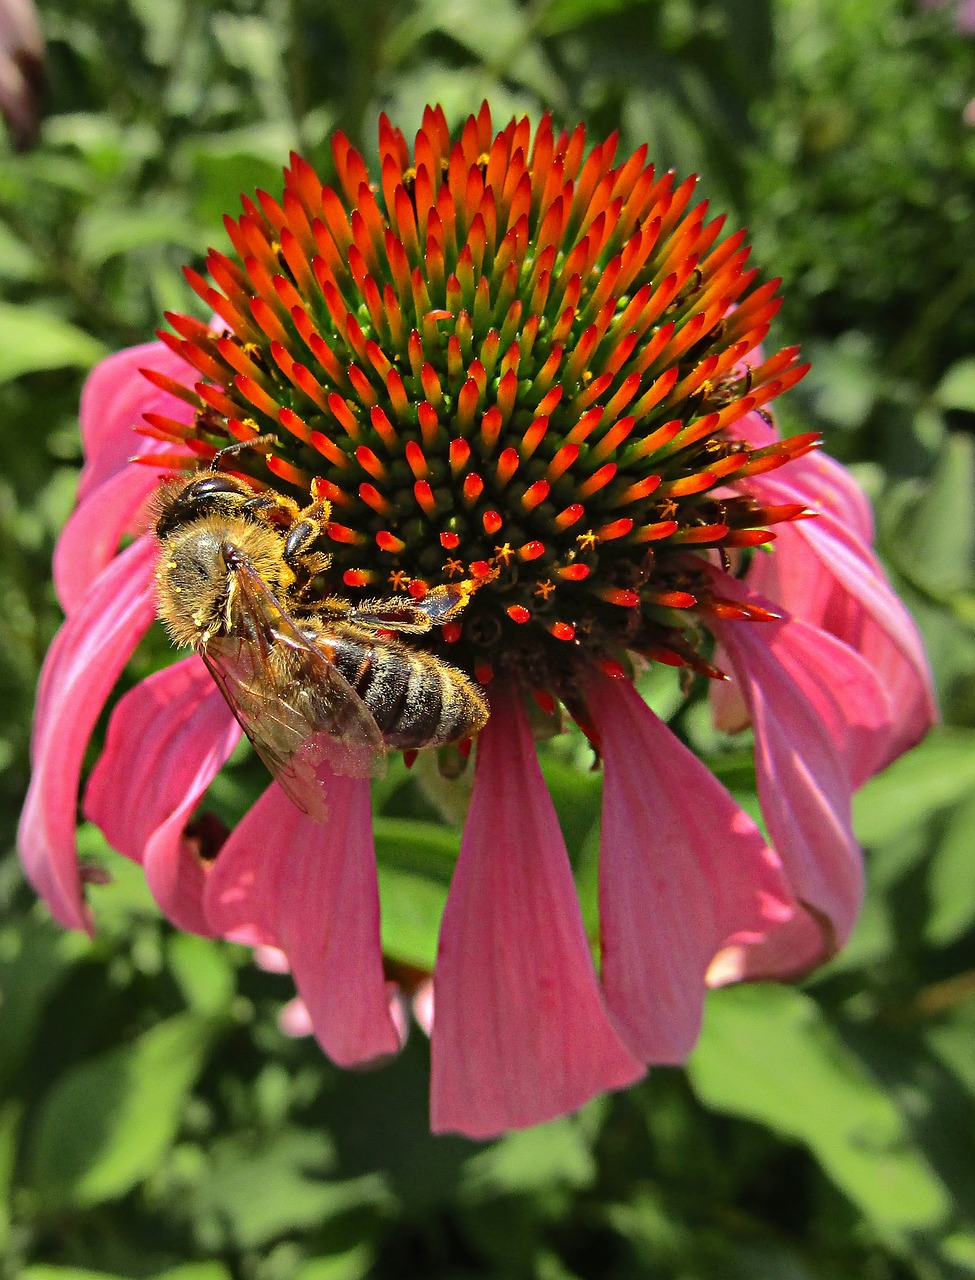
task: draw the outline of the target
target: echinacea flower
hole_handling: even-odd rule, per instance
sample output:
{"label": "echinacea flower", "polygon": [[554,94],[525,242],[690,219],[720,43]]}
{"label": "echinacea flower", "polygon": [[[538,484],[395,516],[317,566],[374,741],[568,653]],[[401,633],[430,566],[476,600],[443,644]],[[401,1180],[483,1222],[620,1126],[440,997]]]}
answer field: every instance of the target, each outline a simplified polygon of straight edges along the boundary
{"label": "echinacea flower", "polygon": [[[415,600],[451,580],[479,583],[463,614],[415,641],[481,682],[492,713],[476,744],[473,793],[440,933],[432,1001],[432,1127],[483,1136],[542,1121],[640,1077],[648,1064],[682,1062],[697,1038],[706,984],[754,974],[793,975],[827,958],[849,935],[862,891],[862,866],[849,819],[852,789],[921,735],[933,716],[929,678],[915,630],[872,553],[868,507],[846,471],[813,452],[815,435],[780,439],[763,407],[803,376],[796,348],[762,358],[778,282],[756,284],[742,233],[726,235],[687,182],[648,166],[645,147],[617,164],[615,138],[586,151],[585,134],[515,120],[495,135],[486,105],[452,140],[441,110],[427,109],[412,154],[401,132],[381,120],[379,181],[340,134],[332,144],[338,184],[326,187],[293,155],[280,202],[261,191],[227,227],[236,257],[210,252],[207,277],[187,271],[214,323],[171,314],[162,341],[107,359],[88,380],[80,414],[86,458],[77,507],[57,546],[54,576],[67,619],[47,658],[38,696],[33,779],[19,841],[27,874],[64,925],[90,927],[74,838],[76,801],[85,746],[114,683],[153,619],[154,538],[144,530],[146,504],[165,473],[203,468],[229,443],[274,438],[234,454],[233,471],[298,500],[329,502],[327,590],[353,598],[400,593]],[[364,1063],[396,1052],[404,1034],[383,966],[368,781],[322,773],[331,820],[320,826],[272,784],[226,839],[215,838],[193,815],[240,733],[199,656],[188,656],[141,682],[117,703],[83,805],[118,851],[141,863],[160,908],[182,929],[247,941],[290,967],[301,1001],[294,1015],[337,1064]],[[729,730],[750,723],[768,840],[706,767],[643,702],[632,676],[649,662],[732,682],[717,711]],[[537,760],[532,731],[557,731],[563,711],[581,725],[603,762],[598,974],[561,833]]]}

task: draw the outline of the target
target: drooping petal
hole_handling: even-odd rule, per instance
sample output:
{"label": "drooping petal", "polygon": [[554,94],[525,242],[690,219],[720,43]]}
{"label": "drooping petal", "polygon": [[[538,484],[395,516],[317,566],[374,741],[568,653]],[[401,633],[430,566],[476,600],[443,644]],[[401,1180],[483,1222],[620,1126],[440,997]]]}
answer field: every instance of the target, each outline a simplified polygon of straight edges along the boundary
{"label": "drooping petal", "polygon": [[114,683],[154,618],[152,582],[155,548],[151,540],[144,537],[129,547],[96,578],[83,605],[65,622],[47,656],[39,690],[33,745],[34,770],[18,831],[18,849],[28,877],[61,924],[87,930],[90,922],[82,895],[77,857],[76,830],[78,787],[83,756],[93,728]]}
{"label": "drooping petal", "polygon": [[159,484],[159,475],[149,468],[130,466],[107,479],[89,494],[75,509],[58,538],[53,559],[53,576],[58,598],[65,613],[70,614],[81,605],[92,582],[116,554],[122,537],[136,522],[149,496]]}
{"label": "drooping petal", "polygon": [[98,364],[89,376],[82,391],[80,418],[82,440],[86,461],[79,480],[78,499],[79,503],[108,479],[127,467],[133,454],[176,449],[135,434],[133,428],[143,425],[143,414],[152,411],[184,423],[192,422],[193,410],[188,404],[154,386],[139,372],[140,368],[151,368],[186,386],[192,386],[196,376],[192,367],[158,341],[126,349],[110,356]]}
{"label": "drooping petal", "polygon": [[[773,556],[756,556],[745,581],[794,616],[828,631],[857,651],[873,668],[887,691],[892,713],[886,749],[877,765],[880,769],[917,742],[937,718],[931,674],[915,622],[892,589],[876,556],[836,517],[825,511],[817,518],[781,527]],[[768,478],[764,492],[768,501],[791,502],[802,492]]]}
{"label": "drooping petal", "polygon": [[[877,720],[886,709],[877,705],[877,684],[860,680],[866,665],[844,660],[844,646],[796,619],[761,623],[724,621],[710,624],[729,656],[742,689],[756,737],[756,767],[759,798],[768,829],[797,899],[823,927],[823,959],[847,940],[858,910],[863,888],[862,859],[852,831],[850,805],[855,776],[872,766],[863,754],[875,749],[878,737]],[[769,603],[737,585],[742,598],[767,607]]]}
{"label": "drooping petal", "polygon": [[164,913],[180,928],[205,935],[211,932],[203,912],[204,868],[191,841],[183,833],[201,797],[240,739],[240,729],[201,660],[194,656],[150,676],[125,695],[112,714],[104,749],[89,780],[85,800],[85,815],[100,827],[110,844],[121,853],[143,865],[149,886]]}
{"label": "drooping petal", "polygon": [[432,1033],[431,1121],[434,1132],[457,1131],[478,1139],[537,1123],[576,1109],[597,1093],[629,1084],[643,1074],[643,1067],[628,1050],[612,1024],[599,991],[563,838],[537,761],[525,713],[513,693],[492,695],[492,716],[479,738],[473,796],[443,919],[434,982],[435,1010]]}
{"label": "drooping petal", "polygon": [[327,825],[320,825],[298,810],[276,784],[271,786],[236,827],[211,868],[205,893],[205,910],[211,929],[224,936],[243,937],[279,947],[286,954],[299,996],[308,1009],[318,1040],[329,1057],[339,1065],[350,1067],[398,1052],[401,1044],[391,1017],[381,955],[378,890],[368,781],[337,776],[321,772],[329,813]]}
{"label": "drooping petal", "polygon": [[790,920],[772,930],[763,938],[732,938],[712,961],[707,973],[707,986],[713,988],[740,982],[764,979],[783,980],[798,979],[823,960],[824,922],[805,908],[799,907]]}
{"label": "drooping petal", "polygon": [[692,1049],[700,1029],[707,971],[717,952],[733,938],[757,942],[792,916],[792,900],[778,860],[752,821],[708,769],[647,706],[630,682],[594,674],[587,683],[587,700],[602,740],[604,773],[599,889],[602,948],[601,977],[607,1002],[634,1053],[649,1063],[682,1062]]}

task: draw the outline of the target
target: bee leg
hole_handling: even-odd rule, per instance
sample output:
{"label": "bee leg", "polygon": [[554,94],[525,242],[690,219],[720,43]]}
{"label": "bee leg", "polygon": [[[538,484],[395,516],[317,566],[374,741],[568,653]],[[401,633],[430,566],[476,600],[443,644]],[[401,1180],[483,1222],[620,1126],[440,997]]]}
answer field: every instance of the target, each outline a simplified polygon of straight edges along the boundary
{"label": "bee leg", "polygon": [[286,528],[292,526],[300,517],[300,512],[296,502],[284,495],[267,493],[257,495],[247,500],[243,505],[244,512],[258,515],[269,524],[278,528]]}
{"label": "bee leg", "polygon": [[302,512],[300,517],[291,527],[286,535],[283,551],[284,558],[292,568],[298,566],[309,554],[313,545],[323,533],[322,521]]}
{"label": "bee leg", "polygon": [[418,603],[406,602],[400,596],[384,599],[364,600],[348,609],[347,618],[349,622],[371,631],[387,630],[411,634],[423,634],[429,632],[433,625],[430,616]]}
{"label": "bee leg", "polygon": [[432,625],[440,625],[453,620],[462,613],[480,584],[474,580],[465,580],[454,583],[444,584],[433,588],[417,603],[417,607],[428,616]]}
{"label": "bee leg", "polygon": [[283,549],[283,557],[298,579],[303,580],[305,587],[316,575],[325,571],[331,563],[331,557],[328,553],[312,551],[313,546],[322,535],[330,512],[330,504],[316,502],[298,514],[297,520],[293,523],[286,536]]}

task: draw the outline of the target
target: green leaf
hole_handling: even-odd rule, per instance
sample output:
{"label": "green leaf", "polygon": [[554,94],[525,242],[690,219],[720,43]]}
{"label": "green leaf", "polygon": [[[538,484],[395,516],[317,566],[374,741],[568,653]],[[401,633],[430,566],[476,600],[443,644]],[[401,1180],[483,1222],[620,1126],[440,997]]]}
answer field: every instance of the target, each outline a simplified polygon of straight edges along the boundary
{"label": "green leaf", "polygon": [[201,1262],[184,1264],[154,1275],[150,1280],[231,1280],[230,1273],[227,1267],[217,1262]]}
{"label": "green leaf", "polygon": [[98,932],[116,938],[130,938],[135,925],[143,920],[159,920],[162,914],[150,891],[141,866],[118,853],[108,845],[102,832],[93,823],[83,823],[78,828],[77,839],[79,855],[96,866],[104,875],[104,883],[95,882],[88,886],[87,897],[96,921]]}
{"label": "green leaf", "polygon": [[213,1021],[189,1014],[163,1021],[131,1043],[79,1064],[61,1077],[41,1105],[29,1152],[30,1186],[49,1207],[94,1205],[122,1195],[154,1169],[176,1136],[190,1091],[203,1065],[215,1030]]}
{"label": "green leaf", "polygon": [[63,1266],[38,1264],[28,1267],[20,1273],[20,1280],[127,1280],[116,1273],[111,1273],[70,1266]]}
{"label": "green leaf", "polygon": [[472,1157],[466,1164],[462,1191],[476,1197],[526,1194],[555,1186],[581,1190],[593,1184],[596,1174],[595,1162],[581,1126],[576,1118],[564,1117],[554,1121],[507,1135],[498,1142]]}
{"label": "green leaf", "polygon": [[[26,1268],[21,1274],[21,1280],[127,1280],[115,1274],[81,1268],[39,1264]],[[186,1264],[153,1275],[149,1280],[230,1280],[230,1271],[218,1261]]]}
{"label": "green leaf", "polygon": [[0,1109],[0,1259],[9,1245],[13,1226],[13,1219],[11,1211],[11,1193],[17,1150],[18,1134],[23,1110],[19,1101],[10,1098]]}
{"label": "green leaf", "polygon": [[558,34],[571,31],[575,28],[605,16],[619,13],[640,3],[640,0],[551,0],[544,8],[541,26],[543,31],[548,34]]}
{"label": "green leaf", "polygon": [[975,829],[975,792],[964,800],[952,813],[939,845],[930,863],[927,881],[930,909],[924,932],[927,940],[934,946],[944,946],[956,940],[975,923],[975,876],[973,872],[973,833]]}
{"label": "green leaf", "polygon": [[79,222],[76,231],[76,251],[80,261],[90,269],[97,267],[113,256],[132,253],[148,246],[171,244],[187,250],[199,251],[205,243],[205,237],[188,219],[178,205],[140,209],[120,210],[116,207],[90,209]]}
{"label": "green leaf", "polygon": [[817,415],[841,428],[852,429],[860,427],[866,420],[881,389],[881,382],[877,370],[876,354],[869,336],[859,331],[848,331],[829,344],[810,344],[811,370],[805,381],[804,395],[812,400]]}
{"label": "green leaf", "polygon": [[374,819],[374,835],[378,860],[380,864],[420,875],[447,885],[450,881],[456,861],[460,838],[460,834],[457,830],[421,820],[381,817]]}
{"label": "green leaf", "polygon": [[380,864],[378,871],[381,912],[381,931],[383,952],[392,958],[431,971],[436,959],[439,929],[448,889],[440,882]]}
{"label": "green leaf", "polygon": [[263,1135],[259,1142],[228,1138],[220,1142],[193,1195],[193,1211],[213,1239],[226,1238],[245,1248],[257,1248],[288,1232],[313,1227],[349,1210],[381,1205],[389,1198],[380,1175],[369,1175],[343,1182],[327,1177],[334,1162],[327,1137],[319,1132],[288,1129],[273,1136]]}
{"label": "green leaf", "polygon": [[78,934],[66,935],[49,921],[30,917],[17,927],[4,929],[0,938],[0,1092],[17,1071],[35,1036],[47,1001],[66,975],[72,961],[89,948],[88,940]]}
{"label": "green leaf", "polygon": [[174,934],[167,940],[167,955],[170,969],[189,1007],[199,1013],[215,1015],[228,1011],[236,992],[235,971],[226,948],[219,942],[187,934]]}
{"label": "green leaf", "polygon": [[36,279],[43,274],[43,265],[35,253],[7,227],[0,221],[0,279],[23,281]]}
{"label": "green leaf", "polygon": [[897,567],[934,596],[948,596],[975,586],[975,440],[960,433],[953,433],[947,437],[929,481],[920,496],[908,502],[896,523],[892,551]]}
{"label": "green leaf", "polygon": [[295,1276],[295,1280],[362,1280],[374,1273],[375,1251],[371,1245],[363,1243],[339,1254],[309,1260],[300,1266]]}
{"label": "green leaf", "polygon": [[891,840],[909,827],[924,822],[938,811],[955,803],[975,787],[975,731],[951,728],[935,729],[916,749],[902,757],[883,773],[866,784],[854,798],[853,809],[855,830],[859,839],[866,845],[879,845]]}
{"label": "green leaf", "polygon": [[450,880],[456,860],[460,836],[457,830],[426,821],[381,817],[373,820],[378,866],[383,950],[393,958],[431,970],[435,961],[440,922]]}
{"label": "green leaf", "polygon": [[107,349],[93,337],[56,315],[38,308],[0,303],[0,383],[8,382],[24,374],[73,366],[90,367],[107,353]]}
{"label": "green leaf", "polygon": [[574,862],[589,832],[599,820],[602,785],[602,776],[585,771],[547,756],[543,760],[543,770],[546,783],[554,804],[570,856]]}
{"label": "green leaf", "polygon": [[969,357],[957,362],[949,368],[935,392],[934,399],[942,408],[961,410],[975,413],[975,357]]}
{"label": "green leaf", "polygon": [[717,1110],[752,1119],[810,1148],[827,1174],[869,1218],[886,1227],[913,1229],[934,1227],[946,1218],[951,1207],[948,1191],[912,1143],[906,1124],[891,1099],[880,1089],[859,1059],[846,1047],[810,998],[792,989],[768,985],[727,989],[710,996],[702,1038],[688,1066],[693,1086],[705,1104]]}

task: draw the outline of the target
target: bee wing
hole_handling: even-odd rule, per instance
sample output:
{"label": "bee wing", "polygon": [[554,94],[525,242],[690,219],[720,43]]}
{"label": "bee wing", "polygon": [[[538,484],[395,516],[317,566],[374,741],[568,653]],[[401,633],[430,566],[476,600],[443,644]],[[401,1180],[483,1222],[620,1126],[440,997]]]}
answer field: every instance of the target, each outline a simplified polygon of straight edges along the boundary
{"label": "bee wing", "polygon": [[257,752],[288,796],[300,809],[319,821],[325,820],[325,799],[317,771],[322,764],[343,776],[366,777],[381,773],[385,766],[385,748],[380,731],[369,709],[319,647],[308,639],[250,566],[240,561],[233,571],[232,588],[240,634],[210,639],[201,654],[228,705]]}

